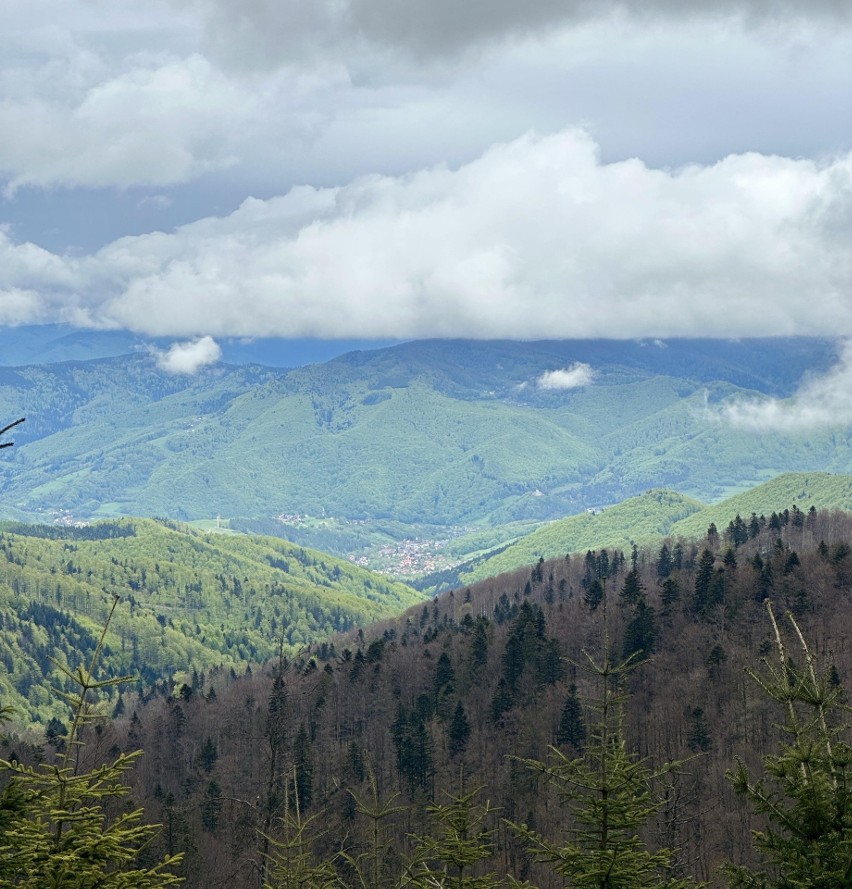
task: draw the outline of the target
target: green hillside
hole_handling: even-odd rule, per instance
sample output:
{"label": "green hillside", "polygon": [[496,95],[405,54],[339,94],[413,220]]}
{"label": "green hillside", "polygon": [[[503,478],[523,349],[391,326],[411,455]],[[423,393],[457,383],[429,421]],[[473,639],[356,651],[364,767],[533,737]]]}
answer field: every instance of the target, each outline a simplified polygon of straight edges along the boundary
{"label": "green hillside", "polygon": [[773,512],[780,512],[795,505],[805,513],[812,506],[822,510],[838,509],[852,511],[852,476],[813,472],[809,473],[787,473],[712,505],[705,505],[691,498],[667,490],[654,490],[598,512],[590,512],[547,523],[533,532],[491,552],[474,557],[453,574],[453,586],[475,582],[535,561],[598,548],[618,548],[626,550],[634,543],[643,545],[665,536],[696,538],[703,537],[712,523],[721,533],[737,515],[746,520],[753,514],[768,516]]}
{"label": "green hillside", "polygon": [[145,684],[222,666],[244,670],[247,662],[266,660],[281,650],[289,654],[330,634],[395,614],[422,598],[414,590],[322,553],[270,538],[201,533],[169,522],[129,519],[76,528],[7,524],[0,527],[0,657],[6,668],[0,675],[0,701],[13,706],[22,721],[44,721],[51,713],[48,685],[60,681],[50,657],[75,665],[90,654],[114,595],[123,597],[110,628],[103,665],[108,675],[134,674]]}
{"label": "green hillside", "polygon": [[[16,368],[0,367],[0,417],[28,416],[16,435],[16,446],[0,466],[3,515],[50,522],[58,514],[83,519],[136,515],[163,516],[186,521],[216,516],[269,520],[283,514],[396,523],[394,534],[406,537],[405,525],[483,527],[553,519],[621,501],[654,487],[677,490],[705,502],[787,471],[852,472],[852,449],[836,428],[791,433],[738,431],[714,419],[713,408],[734,397],[789,396],[806,372],[820,373],[837,359],[833,342],[801,339],[742,342],[674,341],[656,345],[601,341],[524,343],[431,341],[345,355],[330,362],[291,370],[225,365],[204,368],[194,376],[168,375],[149,354]],[[586,362],[594,373],[590,386],[552,391],[537,385],[543,372]]]}
{"label": "green hillside", "polygon": [[629,549],[633,543],[644,544],[666,535],[675,522],[703,509],[703,505],[697,501],[671,491],[655,490],[600,511],[584,513],[549,523],[530,534],[515,541],[496,553],[487,556],[459,573],[459,583],[465,584],[481,580],[526,564],[531,564],[541,558],[550,559],[566,554],[601,548]]}
{"label": "green hillside", "polygon": [[769,517],[772,512],[780,512],[795,505],[803,512],[807,512],[812,506],[818,509],[840,509],[852,512],[852,476],[815,472],[811,473],[786,473],[742,493],[705,507],[701,512],[689,516],[673,524],[669,533],[675,536],[696,537],[703,535],[712,522],[721,532],[738,515],[747,521],[752,514]]}

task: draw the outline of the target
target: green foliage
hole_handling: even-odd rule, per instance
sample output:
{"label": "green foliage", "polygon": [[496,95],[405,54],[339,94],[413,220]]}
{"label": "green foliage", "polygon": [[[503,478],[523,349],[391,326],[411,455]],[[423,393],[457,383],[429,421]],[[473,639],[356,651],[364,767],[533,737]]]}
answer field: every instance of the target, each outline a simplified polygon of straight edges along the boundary
{"label": "green foliage", "polygon": [[340,855],[341,862],[349,869],[353,876],[351,881],[344,882],[344,886],[350,885],[355,889],[390,889],[398,884],[398,871],[387,863],[387,854],[392,826],[392,822],[395,816],[406,811],[407,807],[395,804],[400,794],[394,793],[388,798],[382,799],[375,775],[371,769],[368,774],[369,782],[369,796],[360,796],[350,789],[349,793],[355,804],[357,813],[369,821],[369,840],[367,848],[357,853],[343,851]]}
{"label": "green foliage", "polygon": [[561,714],[556,736],[556,745],[561,746],[568,745],[581,754],[584,748],[587,735],[586,727],[581,705],[578,699],[576,684],[571,684]]}
{"label": "green foliage", "polygon": [[[13,417],[26,408],[30,418],[14,449],[15,472],[4,477],[6,515],[30,519],[67,512],[82,518],[137,514],[201,520],[217,513],[269,519],[281,512],[443,524],[548,519],[613,502],[663,484],[709,501],[782,472],[822,465],[841,472],[851,469],[848,449],[829,428],[804,435],[749,432],[707,422],[705,405],[746,394],[789,395],[803,370],[829,366],[837,349],[823,340],[777,340],[736,344],[669,342],[664,350],[623,343],[470,343],[446,342],[412,343],[292,370],[219,366],[191,376],[166,374],[145,354],[44,366],[0,369],[0,412]],[[595,385],[572,391],[547,391],[534,384],[543,372],[576,360],[585,353],[597,371]]]}
{"label": "green foliage", "polygon": [[471,727],[461,700],[459,700],[454,711],[453,716],[448,729],[448,750],[451,757],[454,757],[464,753],[471,733]]}
{"label": "green foliage", "polygon": [[151,868],[137,864],[137,855],[160,829],[142,822],[143,810],[121,810],[115,815],[108,814],[107,804],[128,794],[126,775],[142,752],[122,754],[110,762],[85,773],[79,769],[83,727],[92,719],[89,697],[126,680],[126,676],[97,681],[94,677],[109,623],[109,616],[88,667],[80,667],[73,673],[62,666],[62,670],[77,688],[74,693],[59,693],[72,707],[72,723],[57,763],[29,766],[16,761],[0,760],[0,769],[9,780],[0,799],[0,810],[4,813],[0,843],[0,885],[39,889],[151,889],[178,884],[180,879],[167,871],[180,862],[180,856],[169,856]]}
{"label": "green foliage", "polygon": [[580,552],[601,547],[628,549],[633,542],[649,542],[667,534],[674,523],[686,516],[702,510],[702,504],[695,500],[670,491],[654,490],[593,513],[583,513],[549,523],[505,547],[492,556],[479,560],[466,572],[461,573],[463,582],[468,583],[510,570],[520,565],[535,563],[540,557],[555,558],[569,552]]}
{"label": "green foliage", "polygon": [[281,821],[279,833],[274,837],[269,837],[270,850],[266,878],[263,883],[264,889],[330,889],[339,885],[337,874],[332,860],[318,860],[314,849],[324,833],[317,827],[323,813],[304,818],[298,806],[287,807]]}
{"label": "green foliage", "polygon": [[[782,510],[797,502],[802,513],[808,512],[806,507],[852,509],[852,476],[810,472],[806,473],[786,473],[713,505],[706,506],[691,498],[671,491],[653,490],[608,507],[596,513],[583,513],[543,524],[533,532],[496,548],[492,553],[478,554],[458,570],[458,584],[474,582],[537,561],[540,557],[555,558],[567,552],[578,552],[603,547],[628,549],[632,543],[651,544],[666,536],[690,538],[702,538],[709,526],[725,527],[739,515],[768,515],[774,510]],[[657,571],[665,578],[674,567],[673,550],[666,544],[660,549]]]}
{"label": "green foliage", "polygon": [[712,743],[705,717],[703,708],[699,707],[695,707],[690,710],[689,717],[690,725],[687,740],[687,745],[689,749],[695,752],[706,752],[710,747]]}
{"label": "green foliage", "polygon": [[786,614],[803,656],[804,666],[796,667],[789,657],[770,602],[766,605],[774,631],[777,663],[765,662],[765,672],[749,671],[765,693],[783,709],[785,738],[778,753],[763,757],[764,774],[754,779],[741,759],[728,776],[735,788],[765,820],[767,826],[754,832],[753,842],[765,868],[760,870],[729,864],[725,869],[732,886],[753,889],[838,889],[852,884],[852,750],[847,741],[849,728],[842,718],[849,710],[841,704],[842,690],[832,679],[831,671],[820,672],[815,659],[791,613]]}
{"label": "green foliage", "polygon": [[[25,723],[64,719],[65,713],[44,689],[46,677],[63,689],[68,681],[51,659],[63,665],[92,653],[112,595],[123,595],[130,604],[112,620],[101,655],[101,669],[108,678],[132,672],[149,685],[161,679],[187,681],[187,669],[206,670],[222,665],[243,669],[247,661],[259,662],[276,655],[281,644],[288,653],[340,631],[398,613],[421,598],[415,591],[344,561],[276,539],[201,533],[175,523],[126,518],[77,529],[46,526],[0,525],[0,660],[7,667],[0,679],[0,693],[17,711],[17,719]],[[112,701],[115,689],[105,690]]]}
{"label": "green foliage", "polygon": [[422,714],[414,710],[408,710],[403,704],[399,704],[396,719],[393,724],[391,732],[396,753],[397,771],[407,787],[410,797],[418,790],[425,790],[433,772],[433,744]]}
{"label": "green foliage", "polygon": [[639,831],[663,805],[654,795],[654,784],[679,764],[669,762],[655,770],[643,759],[628,751],[624,730],[624,706],[627,696],[617,688],[635,665],[634,656],[614,664],[610,658],[608,638],[604,629],[603,653],[599,661],[586,652],[585,670],[591,674],[597,685],[597,695],[588,701],[594,715],[587,747],[581,756],[571,756],[552,746],[547,760],[522,759],[533,772],[552,786],[568,813],[567,839],[556,840],[548,838],[526,824],[513,825],[536,859],[548,863],[566,885],[580,889],[639,889],[643,887],[685,889],[695,883],[673,876],[673,850],[663,848],[651,851],[640,837]]}
{"label": "green foliage", "polygon": [[643,598],[638,602],[633,615],[626,627],[623,648],[623,657],[627,659],[635,655],[648,656],[653,652],[656,642],[656,624],[655,609],[647,604]]}
{"label": "green foliage", "polygon": [[747,490],[729,497],[673,524],[668,533],[688,538],[700,538],[711,523],[723,529],[738,516],[748,516],[751,526],[751,515],[769,517],[772,512],[790,508],[794,503],[805,513],[812,505],[819,509],[852,509],[852,479],[849,475],[831,474],[824,472],[786,472],[756,485],[748,485]]}
{"label": "green foliage", "polygon": [[493,889],[504,882],[494,871],[477,872],[477,868],[492,857],[494,828],[491,824],[493,809],[488,802],[482,804],[475,802],[481,792],[481,788],[448,796],[447,802],[430,804],[426,809],[435,831],[413,837],[414,853],[407,867],[406,884],[421,889]]}

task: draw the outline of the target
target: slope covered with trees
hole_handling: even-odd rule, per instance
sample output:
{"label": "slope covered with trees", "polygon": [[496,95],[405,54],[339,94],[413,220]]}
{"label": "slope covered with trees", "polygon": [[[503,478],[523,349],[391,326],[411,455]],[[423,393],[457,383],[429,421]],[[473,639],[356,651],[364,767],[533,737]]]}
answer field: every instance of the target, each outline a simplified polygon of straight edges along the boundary
{"label": "slope covered with trees", "polygon": [[628,548],[634,544],[645,544],[667,535],[695,538],[713,524],[722,529],[738,518],[749,521],[781,512],[793,503],[804,512],[811,508],[852,510],[852,476],[815,472],[803,473],[787,473],[709,506],[672,491],[652,490],[604,509],[592,509],[584,513],[547,523],[515,540],[467,560],[456,569],[434,579],[445,583],[448,578],[457,585],[474,582],[543,558],[552,558],[567,553],[602,547]]}
{"label": "slope covered with trees", "polygon": [[[0,415],[30,417],[13,456],[0,467],[5,515],[36,520],[63,514],[82,518],[141,515],[190,520],[220,515],[270,520],[281,514],[381,520],[405,524],[488,525],[557,518],[626,499],[650,488],[668,487],[708,503],[727,492],[794,470],[850,471],[852,456],[845,437],[830,429],[792,433],[746,431],[721,423],[712,410],[733,397],[790,396],[805,373],[821,373],[836,360],[836,345],[822,340],[672,341],[662,344],[610,342],[421,342],[343,356],[329,362],[291,370],[221,365],[203,368],[194,376],[166,374],[149,353],[90,361],[0,369]],[[542,386],[543,375],[579,364],[589,365],[586,385],[563,388]]]}
{"label": "slope covered with trees", "polygon": [[413,590],[338,559],[273,538],[201,533],[168,521],[125,519],[79,528],[0,524],[0,659],[6,668],[0,673],[2,703],[13,705],[19,720],[47,723],[58,711],[49,684],[68,684],[51,660],[67,665],[90,655],[115,595],[124,599],[112,620],[100,663],[106,677],[134,674],[142,687],[161,681],[190,681],[191,674],[217,668],[242,670],[281,651],[293,653],[309,642],[394,614],[422,598]]}
{"label": "slope covered with trees", "polygon": [[[790,729],[814,724],[804,712],[817,702],[835,757],[818,761],[819,775],[839,781],[849,722],[835,724],[837,696],[852,667],[849,597],[852,590],[852,516],[838,511],[801,510],[791,507],[750,527],[712,528],[698,541],[667,537],[650,549],[600,549],[535,564],[441,596],[403,615],[240,677],[200,676],[180,694],[124,695],[125,714],[100,734],[100,746],[147,751],[136,771],[134,795],[166,829],[150,850],[153,859],[182,850],[187,886],[254,887],[271,875],[285,886],[289,867],[333,869],[345,885],[393,885],[401,875],[441,866],[454,837],[481,837],[460,875],[493,882],[509,874],[545,888],[564,885],[553,852],[569,854],[567,830],[577,826],[559,784],[561,760],[600,754],[601,664],[635,658],[645,661],[623,677],[626,719],[616,719],[619,769],[648,769],[632,798],[637,818],[623,840],[650,853],[645,865],[665,867],[671,879],[722,881],[719,865],[731,861],[744,881],[784,865],[762,857],[749,832],[765,828],[764,815],[738,798],[771,791],[794,808],[808,798],[807,785],[780,789],[762,774],[764,757],[771,771]],[[841,810],[808,839],[780,826],[789,856],[819,854],[839,837],[838,850],[849,849],[849,818]],[[765,601],[793,614],[810,646],[805,651],[784,619],[782,658]],[[811,741],[801,733],[791,756],[801,756]]]}

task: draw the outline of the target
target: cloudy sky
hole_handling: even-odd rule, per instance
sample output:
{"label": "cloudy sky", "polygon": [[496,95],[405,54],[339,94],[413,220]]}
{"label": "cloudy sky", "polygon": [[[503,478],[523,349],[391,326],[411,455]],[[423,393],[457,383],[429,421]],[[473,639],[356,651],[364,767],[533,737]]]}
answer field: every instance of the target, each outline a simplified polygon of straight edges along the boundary
{"label": "cloudy sky", "polygon": [[[218,339],[226,335],[347,338],[480,337],[634,337],[852,334],[852,4],[844,0],[276,0],[0,0],[4,24],[0,37],[0,325],[60,321],[190,340],[215,360]],[[179,345],[159,357],[166,367],[188,362]]]}

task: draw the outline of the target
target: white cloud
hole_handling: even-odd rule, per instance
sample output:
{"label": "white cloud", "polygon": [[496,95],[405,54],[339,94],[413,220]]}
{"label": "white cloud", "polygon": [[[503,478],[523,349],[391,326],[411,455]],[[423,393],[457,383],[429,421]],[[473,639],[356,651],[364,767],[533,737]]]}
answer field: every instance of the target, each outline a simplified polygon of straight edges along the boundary
{"label": "white cloud", "polygon": [[566,368],[545,372],[536,380],[538,388],[549,390],[565,390],[588,386],[593,380],[595,373],[588,364],[577,362]]}
{"label": "white cloud", "polygon": [[264,156],[263,147],[274,139],[278,153],[311,137],[324,116],[316,107],[325,91],[334,90],[345,75],[333,64],[305,73],[290,69],[277,71],[259,79],[230,77],[197,52],[182,56],[163,52],[135,52],[117,58],[79,45],[69,36],[53,54],[35,63],[30,57],[17,66],[7,63],[0,71],[0,129],[6,136],[0,143],[0,176],[6,180],[5,191],[7,198],[25,186],[44,187],[170,186],[237,165],[249,156]]}
{"label": "white cloud", "polygon": [[[549,132],[576,121],[588,122],[612,158],[638,153],[652,164],[721,157],[727,151],[755,148],[797,155],[849,144],[843,118],[835,110],[850,99],[848,4],[823,0],[719,0],[715,2],[547,0],[458,4],[455,0],[277,0],[198,0],[192,3],[157,0],[135,7],[127,0],[28,0],[9,9],[0,38],[0,180],[8,197],[47,189],[171,188],[177,212],[161,216],[163,226],[194,217],[178,205],[187,197],[176,187],[201,179],[208,195],[221,189],[225,199],[204,203],[206,213],[233,208],[237,195],[282,193],[295,182],[341,183],[363,172],[412,170],[442,161],[455,164],[470,160],[495,141],[510,139],[533,127]],[[771,23],[771,39],[755,38],[754,22]]]}
{"label": "white cloud", "polygon": [[221,349],[214,339],[208,335],[191,341],[173,344],[166,352],[153,349],[158,367],[168,373],[193,375],[203,367],[217,362],[221,356]]}
{"label": "white cloud", "polygon": [[37,293],[32,291],[18,288],[0,289],[0,325],[9,326],[16,326],[24,324],[36,324],[45,320],[43,302]]}
{"label": "white cloud", "polygon": [[589,135],[571,130],[547,136],[530,135],[494,148],[456,171],[441,166],[398,177],[362,177],[340,188],[297,188],[270,200],[248,199],[231,215],[204,219],[174,231],[119,239],[92,256],[60,256],[0,234],[0,288],[37,291],[49,316],[91,326],[122,327],[162,336],[310,336],[356,338],[455,336],[531,338],[578,337],[657,338],[680,336],[852,335],[852,154],[822,162],[754,154],[729,156],[717,164],[667,171],[650,169],[637,160],[603,164]]}
{"label": "white cloud", "polygon": [[173,204],[173,200],[170,196],[163,194],[156,194],[143,197],[137,203],[137,207],[140,209],[150,208],[156,210],[161,210],[169,208]]}
{"label": "white cloud", "polygon": [[847,342],[842,349],[839,362],[825,375],[807,380],[790,399],[767,398],[750,400],[738,399],[724,405],[712,415],[735,427],[751,431],[806,432],[820,427],[845,426],[852,424],[852,342]]}

